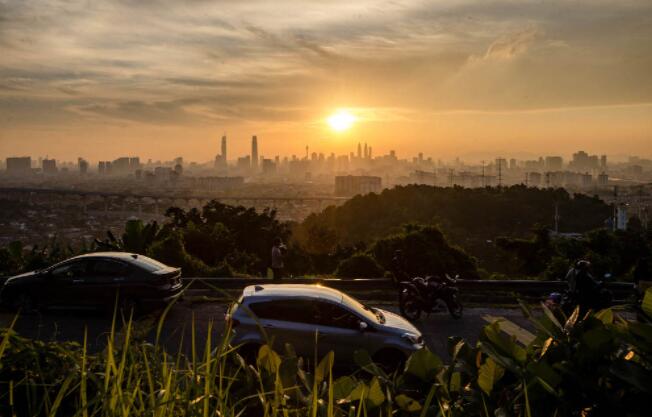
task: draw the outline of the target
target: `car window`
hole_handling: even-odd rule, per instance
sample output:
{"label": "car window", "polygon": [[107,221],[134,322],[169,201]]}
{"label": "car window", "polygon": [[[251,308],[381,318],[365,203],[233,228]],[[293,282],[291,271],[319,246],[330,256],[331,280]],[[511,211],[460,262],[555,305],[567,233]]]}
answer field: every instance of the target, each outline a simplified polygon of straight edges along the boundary
{"label": "car window", "polygon": [[90,270],[90,274],[94,277],[121,277],[126,275],[128,271],[128,268],[126,264],[122,262],[110,260],[97,260],[92,263]]}
{"label": "car window", "polygon": [[312,324],[317,324],[317,318],[314,303],[308,300],[280,300],[278,301],[271,301],[251,303],[249,307],[256,316],[261,319],[266,319],[279,320]]}
{"label": "car window", "polygon": [[316,302],[315,306],[317,310],[317,320],[319,324],[326,326],[353,329],[359,329],[360,318],[343,308],[332,303],[324,302]]}
{"label": "car window", "polygon": [[52,271],[52,276],[59,278],[75,278],[85,276],[87,272],[87,268],[88,264],[86,261],[74,261],[55,267]]}

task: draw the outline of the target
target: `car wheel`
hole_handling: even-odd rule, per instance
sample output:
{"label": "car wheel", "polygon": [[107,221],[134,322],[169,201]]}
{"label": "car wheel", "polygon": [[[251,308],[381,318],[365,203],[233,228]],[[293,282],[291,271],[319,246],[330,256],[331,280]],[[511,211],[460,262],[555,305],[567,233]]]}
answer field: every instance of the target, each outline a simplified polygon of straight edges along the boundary
{"label": "car wheel", "polygon": [[461,303],[458,299],[457,296],[453,295],[450,300],[447,301],[447,306],[450,314],[452,318],[456,319],[460,319],[462,317],[463,313],[463,307]]}
{"label": "car wheel", "polygon": [[407,289],[401,290],[400,299],[400,311],[403,316],[410,320],[414,321],[419,319],[421,314],[421,308],[418,300],[418,296],[414,292]]}
{"label": "car wheel", "polygon": [[397,350],[393,349],[383,349],[376,353],[373,357],[373,361],[382,369],[386,372],[391,373],[398,370],[402,369],[405,364],[406,360],[405,355],[401,352]]}

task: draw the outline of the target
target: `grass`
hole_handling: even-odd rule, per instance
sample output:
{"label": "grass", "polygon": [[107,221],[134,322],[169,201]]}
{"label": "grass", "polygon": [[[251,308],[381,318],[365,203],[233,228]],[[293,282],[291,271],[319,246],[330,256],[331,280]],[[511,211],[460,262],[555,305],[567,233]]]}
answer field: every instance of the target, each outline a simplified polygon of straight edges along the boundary
{"label": "grass", "polygon": [[630,323],[609,310],[581,315],[577,311],[569,317],[547,310],[543,317],[531,317],[539,333],[525,342],[501,333],[500,321],[486,326],[475,348],[458,338],[450,338],[451,362],[446,365],[430,351],[420,350],[411,356],[403,369],[390,373],[378,367],[364,351],[355,353],[359,369],[347,376],[334,373],[335,357],[332,353],[306,361],[296,356],[290,347],[279,354],[266,345],[260,348],[255,363],[247,364],[229,342],[229,328],[221,338],[213,339],[212,323],[208,323],[205,339],[199,340],[194,316],[189,324],[192,331],[186,340],[181,337],[173,355],[160,344],[162,325],[174,303],[170,303],[161,313],[155,325],[154,343],[147,342],[132,314],[115,308],[110,332],[106,336],[106,347],[99,353],[88,352],[86,334],[82,343],[34,341],[20,337],[13,330],[16,319],[0,333],[0,416],[28,416],[121,417],[132,416],[309,417],[510,416],[614,415],[620,410],[623,414],[640,415],[637,411],[650,409],[649,382],[652,378],[651,354],[652,326],[644,323]]}

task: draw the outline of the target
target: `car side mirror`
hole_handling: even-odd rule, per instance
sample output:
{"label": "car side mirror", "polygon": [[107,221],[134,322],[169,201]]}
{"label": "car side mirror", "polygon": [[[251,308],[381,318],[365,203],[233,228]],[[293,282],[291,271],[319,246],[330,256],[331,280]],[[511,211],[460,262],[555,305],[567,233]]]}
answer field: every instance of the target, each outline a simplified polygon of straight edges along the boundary
{"label": "car side mirror", "polygon": [[368,328],[368,324],[366,322],[362,321],[360,321],[359,324],[359,329],[361,332],[364,331]]}

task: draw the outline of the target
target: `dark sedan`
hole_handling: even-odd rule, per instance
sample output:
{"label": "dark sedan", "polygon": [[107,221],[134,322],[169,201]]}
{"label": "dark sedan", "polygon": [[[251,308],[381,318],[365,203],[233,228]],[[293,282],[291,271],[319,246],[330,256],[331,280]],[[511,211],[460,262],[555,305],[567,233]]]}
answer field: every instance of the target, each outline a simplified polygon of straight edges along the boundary
{"label": "dark sedan", "polygon": [[182,291],[181,270],[164,264],[142,255],[120,252],[100,252],[77,256],[45,269],[10,277],[0,291],[0,302],[5,306],[22,309],[24,311],[49,308],[79,308],[98,309],[113,308],[117,299],[120,307],[132,307],[139,310],[166,304]]}

